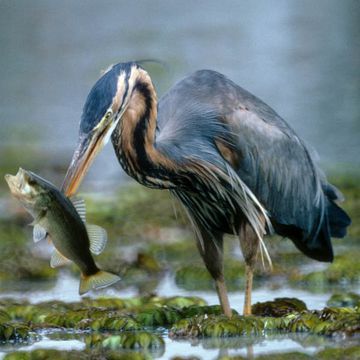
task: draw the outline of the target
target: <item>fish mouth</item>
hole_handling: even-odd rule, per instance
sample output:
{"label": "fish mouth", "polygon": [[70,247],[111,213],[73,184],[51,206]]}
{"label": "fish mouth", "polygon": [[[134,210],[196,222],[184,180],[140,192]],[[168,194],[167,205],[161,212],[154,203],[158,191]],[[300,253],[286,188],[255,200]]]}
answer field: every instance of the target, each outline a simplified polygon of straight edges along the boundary
{"label": "fish mouth", "polygon": [[4,177],[11,191],[16,190],[18,188],[16,180],[16,175],[6,174]]}
{"label": "fish mouth", "polygon": [[80,136],[79,140],[63,182],[62,191],[69,197],[75,194],[89,168],[97,155],[101,150],[105,144],[107,138],[113,127],[111,124],[101,129],[98,129],[94,132]]}
{"label": "fish mouth", "polygon": [[16,175],[6,174],[4,177],[10,189],[11,193],[15,196],[19,196],[21,195],[21,191],[25,184],[25,177],[26,171],[21,168],[20,167]]}

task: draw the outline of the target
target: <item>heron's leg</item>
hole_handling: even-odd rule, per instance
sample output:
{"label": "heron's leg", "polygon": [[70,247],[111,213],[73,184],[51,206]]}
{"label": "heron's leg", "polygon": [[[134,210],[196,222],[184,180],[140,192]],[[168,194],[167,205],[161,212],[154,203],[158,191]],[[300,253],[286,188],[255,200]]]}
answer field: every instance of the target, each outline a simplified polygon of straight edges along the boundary
{"label": "heron's leg", "polygon": [[241,249],[245,260],[245,274],[246,278],[245,291],[245,295],[243,313],[244,316],[251,315],[251,300],[253,281],[253,273],[259,249],[259,240],[256,234],[250,224],[246,223],[241,225],[239,233]]}
{"label": "heron's leg", "polygon": [[219,233],[211,234],[206,231],[201,231],[201,239],[200,234],[197,238],[197,246],[207,269],[213,278],[215,282],[216,289],[223,312],[229,319],[232,315],[232,313],[228,298],[227,290],[224,277],[223,268],[223,234]]}

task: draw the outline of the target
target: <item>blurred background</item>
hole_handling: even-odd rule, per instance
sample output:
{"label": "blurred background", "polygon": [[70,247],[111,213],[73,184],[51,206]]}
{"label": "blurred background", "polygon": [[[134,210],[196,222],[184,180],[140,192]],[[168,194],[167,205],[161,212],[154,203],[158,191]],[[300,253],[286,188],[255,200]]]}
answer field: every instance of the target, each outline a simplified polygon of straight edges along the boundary
{"label": "blurred background", "polygon": [[[188,74],[200,68],[214,69],[225,74],[240,85],[265,101],[293,126],[300,136],[316,149],[324,167],[329,170],[352,170],[360,165],[360,118],[360,5],[358,0],[278,1],[198,1],[190,3],[163,1],[55,1],[0,0],[0,168],[15,171],[19,165],[39,171],[44,164],[64,174],[76,141],[82,108],[89,90],[100,75],[100,71],[117,62],[141,59],[157,59],[166,63],[166,69],[158,65],[147,65],[160,97],[172,84]],[[124,176],[110,147],[98,158],[84,185],[103,187],[103,181],[117,183]],[[61,176],[56,180],[61,183]]]}
{"label": "blurred background", "polygon": [[[360,176],[360,0],[228,0],[184,1],[108,0],[98,1],[0,0],[0,302],[9,297],[9,304],[20,299],[36,303],[49,300],[80,301],[77,291],[79,276],[76,268],[56,270],[49,268],[50,247],[43,243],[33,244],[29,217],[10,195],[2,176],[8,172],[15,174],[19,166],[36,172],[60,187],[75,146],[83,104],[89,91],[104,69],[111,64],[133,60],[154,59],[164,63],[146,64],[160,97],[178,80],[196,70],[206,68],[221,72],[274,108],[319,155],[318,161],[347,198],[344,206],[354,220],[346,239],[335,241],[336,261],[330,265],[310,260],[296,250],[290,241],[272,238],[267,243],[275,265],[273,274],[260,269],[255,278],[254,302],[265,301],[281,296],[295,296],[305,302],[309,309],[318,309],[335,304],[328,299],[335,293],[360,292],[359,240],[360,236]],[[89,220],[104,227],[108,231],[109,241],[104,253],[95,260],[106,269],[120,274],[123,280],[116,285],[95,294],[131,298],[138,295],[181,296],[200,296],[211,305],[219,304],[212,283],[196,250],[192,232],[183,216],[176,218],[167,192],[147,190],[128,178],[118,164],[110,144],[97,158],[80,190],[87,203]],[[233,338],[233,342],[178,342],[170,340],[161,329],[166,345],[166,355],[191,354],[213,358],[227,349],[244,355],[249,344],[254,345],[254,353],[297,350],[310,353],[324,346],[341,346],[331,339],[278,337],[263,339]],[[242,312],[244,269],[237,239],[226,242],[226,274],[232,307]],[[84,340],[68,343],[60,335],[56,335],[57,349],[85,348]],[[56,347],[44,337],[37,346]],[[0,348],[0,358],[13,347]]]}

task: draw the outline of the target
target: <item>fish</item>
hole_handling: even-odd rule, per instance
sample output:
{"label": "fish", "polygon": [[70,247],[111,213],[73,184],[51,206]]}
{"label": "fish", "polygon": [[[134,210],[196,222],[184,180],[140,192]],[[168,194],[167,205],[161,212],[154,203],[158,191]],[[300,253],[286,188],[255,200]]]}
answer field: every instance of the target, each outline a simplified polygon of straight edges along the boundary
{"label": "fish", "polygon": [[92,254],[98,255],[104,250],[107,240],[107,233],[101,226],[86,224],[86,215],[85,202],[78,198],[71,199],[67,197],[53,184],[30,171],[19,168],[16,175],[5,174],[5,179],[13,196],[21,203],[34,219],[32,223],[33,229],[33,240],[36,242],[47,239],[55,246],[51,257],[50,266],[54,268],[73,262],[81,271],[79,290],[80,296],[93,289],[97,289],[112,285],[120,280],[119,276],[99,269],[94,260]]}

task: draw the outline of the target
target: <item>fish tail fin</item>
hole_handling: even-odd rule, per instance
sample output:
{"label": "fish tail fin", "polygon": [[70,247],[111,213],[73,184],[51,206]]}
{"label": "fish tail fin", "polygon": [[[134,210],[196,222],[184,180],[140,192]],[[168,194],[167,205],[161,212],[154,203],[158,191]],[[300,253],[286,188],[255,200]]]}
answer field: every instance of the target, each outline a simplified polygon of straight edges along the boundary
{"label": "fish tail fin", "polygon": [[92,275],[81,275],[79,290],[79,294],[82,295],[91,290],[92,289],[97,289],[109,286],[117,282],[121,279],[120,277],[114,274],[104,271],[99,270],[98,272]]}

